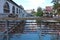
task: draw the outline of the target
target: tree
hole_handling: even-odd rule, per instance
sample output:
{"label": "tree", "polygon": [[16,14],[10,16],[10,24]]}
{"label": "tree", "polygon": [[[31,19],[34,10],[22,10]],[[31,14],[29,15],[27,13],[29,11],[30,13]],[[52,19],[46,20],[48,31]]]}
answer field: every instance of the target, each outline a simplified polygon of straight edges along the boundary
{"label": "tree", "polygon": [[37,10],[36,16],[43,16],[43,12],[41,7],[38,7]]}
{"label": "tree", "polygon": [[56,12],[57,11],[58,14],[60,11],[57,10],[59,10],[58,7],[60,7],[60,2],[59,4],[60,0],[53,0],[52,3],[54,3],[53,8]]}
{"label": "tree", "polygon": [[34,14],[35,13],[35,9],[33,9],[31,13]]}
{"label": "tree", "polygon": [[55,4],[60,2],[60,0],[52,0],[53,1],[51,2]]}
{"label": "tree", "polygon": [[33,8],[31,12],[33,16],[36,16],[36,13],[35,8],[34,10]]}

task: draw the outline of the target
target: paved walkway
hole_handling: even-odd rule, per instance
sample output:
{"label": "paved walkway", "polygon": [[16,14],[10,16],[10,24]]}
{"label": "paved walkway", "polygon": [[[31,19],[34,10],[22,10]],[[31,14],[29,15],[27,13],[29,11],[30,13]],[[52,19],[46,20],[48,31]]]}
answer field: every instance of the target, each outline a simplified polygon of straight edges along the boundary
{"label": "paved walkway", "polygon": [[[24,30],[24,34],[17,34],[17,35],[15,34],[12,36],[11,40],[40,40],[40,38],[39,38],[40,35],[39,35],[39,31],[37,30],[37,26],[36,25],[31,25],[32,23],[29,23],[30,25],[25,25],[25,30]],[[36,22],[35,20],[27,20],[27,22]],[[35,29],[35,30],[32,30],[32,29]],[[34,24],[34,23],[33,23]],[[36,24],[36,23],[35,24]]]}
{"label": "paved walkway", "polygon": [[[12,35],[11,40],[42,40],[40,39],[45,40],[51,40],[51,37],[53,36],[49,35],[45,35],[40,38],[40,34],[41,36],[40,32],[41,31],[37,29],[39,28],[35,25],[27,25],[26,24],[25,29],[24,33],[26,34],[19,34],[15,35],[17,34]],[[32,30],[32,29],[36,29],[37,30]],[[29,29],[29,30],[28,31],[28,29]],[[31,31],[32,31],[32,32],[31,33]],[[33,31],[34,31],[34,32],[33,33]]]}
{"label": "paved walkway", "polygon": [[10,40],[41,40],[39,39],[46,40],[51,40],[51,38],[54,38],[52,36],[47,34],[48,35],[41,36],[41,37],[40,39],[40,35],[36,33],[29,33],[31,34],[27,33],[29,34],[23,34],[19,35],[21,34],[16,35],[16,34],[12,36]]}
{"label": "paved walkway", "polygon": [[24,34],[20,35],[16,35],[12,36],[11,40],[40,40],[39,36],[37,35],[39,34]]}

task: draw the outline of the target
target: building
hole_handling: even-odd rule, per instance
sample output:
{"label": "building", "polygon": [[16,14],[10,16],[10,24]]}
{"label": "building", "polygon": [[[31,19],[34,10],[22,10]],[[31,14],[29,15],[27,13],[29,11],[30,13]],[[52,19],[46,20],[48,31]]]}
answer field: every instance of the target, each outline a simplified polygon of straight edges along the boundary
{"label": "building", "polygon": [[28,9],[30,10],[26,10],[27,14],[27,17],[34,17],[33,13],[34,14],[35,13],[34,9]]}
{"label": "building", "polygon": [[50,15],[53,11],[53,7],[51,6],[46,6],[46,7],[43,11],[44,15],[43,13],[43,16],[52,16]]}
{"label": "building", "polygon": [[32,11],[34,11],[34,9],[29,9],[31,10],[27,10],[25,11],[29,14],[32,14]]}
{"label": "building", "polygon": [[31,14],[32,10],[27,10],[25,11],[29,14]]}
{"label": "building", "polygon": [[[16,16],[17,18],[20,18],[20,17],[26,17],[27,13],[21,5],[16,4],[13,0],[0,0],[0,18],[4,17],[2,18],[11,17],[11,14],[12,16]],[[19,30],[21,31],[21,30],[23,27],[21,26],[25,21],[22,20],[8,20],[8,23],[7,22],[6,20],[0,20],[0,34],[4,35],[5,34],[8,32],[8,30],[11,32],[10,29],[13,31],[15,28],[19,28]],[[1,40],[1,38],[3,38],[4,36],[2,36],[0,35],[0,40]],[[19,24],[20,28],[18,27]],[[8,24],[8,27],[6,26]],[[9,29],[7,30],[7,29]],[[15,26],[16,25],[16,26]],[[13,29],[14,28],[14,29]]]}
{"label": "building", "polygon": [[51,13],[53,8],[52,6],[46,6],[46,10],[45,8],[46,12],[50,13],[49,12]]}
{"label": "building", "polygon": [[[22,15],[25,16],[24,14],[26,13],[24,9],[20,4],[20,6],[17,4],[12,0],[0,0],[0,15],[1,15],[5,17],[6,16],[10,14],[15,14],[19,16],[17,17],[22,17]],[[3,15],[3,14],[4,14],[5,15]]]}

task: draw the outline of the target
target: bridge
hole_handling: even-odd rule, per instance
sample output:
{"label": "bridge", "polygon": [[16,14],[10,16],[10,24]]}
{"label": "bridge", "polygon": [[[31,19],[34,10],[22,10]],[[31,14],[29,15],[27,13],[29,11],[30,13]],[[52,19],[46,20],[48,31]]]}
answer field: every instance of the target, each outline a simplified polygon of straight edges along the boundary
{"label": "bridge", "polygon": [[[10,18],[10,17],[7,17],[7,18],[0,18],[0,22],[1,20],[3,21],[4,20],[6,21],[6,28],[8,29],[3,34],[7,33],[7,35],[12,32],[12,29],[14,31],[15,28],[19,28],[18,25],[20,25],[21,23],[17,23],[16,24],[14,23],[12,27],[9,27],[9,24],[11,24],[9,23],[9,20],[17,21],[16,20],[42,20],[43,22],[39,24],[34,24],[34,25],[40,25],[41,26],[40,24],[44,24],[44,23],[49,24],[47,26],[52,27],[48,29],[39,29],[42,30],[42,34],[43,34],[42,37],[44,34],[54,34],[54,35],[57,34],[56,32],[59,32],[60,29],[59,27],[60,26],[60,24],[59,25],[56,25],[56,23],[60,23],[60,21],[57,21],[57,20],[60,20],[60,19],[57,18],[48,18],[48,17],[23,17],[23,18],[18,18],[16,17],[16,18]],[[32,23],[32,22],[28,22],[28,23]],[[27,24],[28,26],[29,24]],[[29,28],[28,30],[30,30]],[[53,30],[54,28],[55,30]],[[52,29],[53,31],[51,31]],[[33,25],[33,24],[30,24]],[[35,23],[37,23],[35,22]],[[53,23],[51,24],[51,23]],[[47,31],[47,30],[49,30]],[[49,32],[51,32],[49,33]],[[53,25],[52,24],[53,24]],[[55,25],[55,26],[54,26]],[[57,26],[58,26],[58,27]],[[56,29],[55,29],[56,28]],[[57,31],[56,30],[57,30]],[[7,36],[8,37],[8,36]],[[7,40],[8,40],[8,39]]]}
{"label": "bridge", "polygon": [[[6,25],[8,27],[9,26],[8,24],[9,24],[9,20],[17,21],[16,20],[42,20],[43,21],[43,23],[47,23],[48,22],[48,23],[60,23],[60,21],[57,20],[60,20],[60,19],[57,18],[48,18],[48,17],[22,17],[22,18],[10,18],[10,17],[6,17],[6,18],[0,18],[0,22],[1,20],[5,20],[6,21]],[[9,27],[10,28],[12,29],[9,32],[11,32],[14,28],[17,27],[17,24],[14,25],[15,27]],[[33,23],[31,22],[31,23]],[[30,22],[29,22],[30,23]],[[35,22],[36,23],[36,22]],[[20,23],[19,24],[20,24]],[[32,24],[31,25],[32,25]],[[36,25],[36,24],[35,25]]]}

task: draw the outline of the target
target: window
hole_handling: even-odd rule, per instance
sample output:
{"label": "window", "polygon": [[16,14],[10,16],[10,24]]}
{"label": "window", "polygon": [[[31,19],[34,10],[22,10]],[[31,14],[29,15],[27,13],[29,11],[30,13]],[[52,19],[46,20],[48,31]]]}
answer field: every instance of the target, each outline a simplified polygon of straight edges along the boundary
{"label": "window", "polygon": [[4,12],[5,13],[9,13],[10,11],[9,4],[6,2],[3,7],[4,9],[3,8]]}
{"label": "window", "polygon": [[15,13],[15,7],[13,5],[12,9],[12,13]]}
{"label": "window", "polygon": [[18,13],[18,7],[16,10],[16,13]]}
{"label": "window", "polygon": [[19,12],[20,14],[20,10],[19,8]]}

